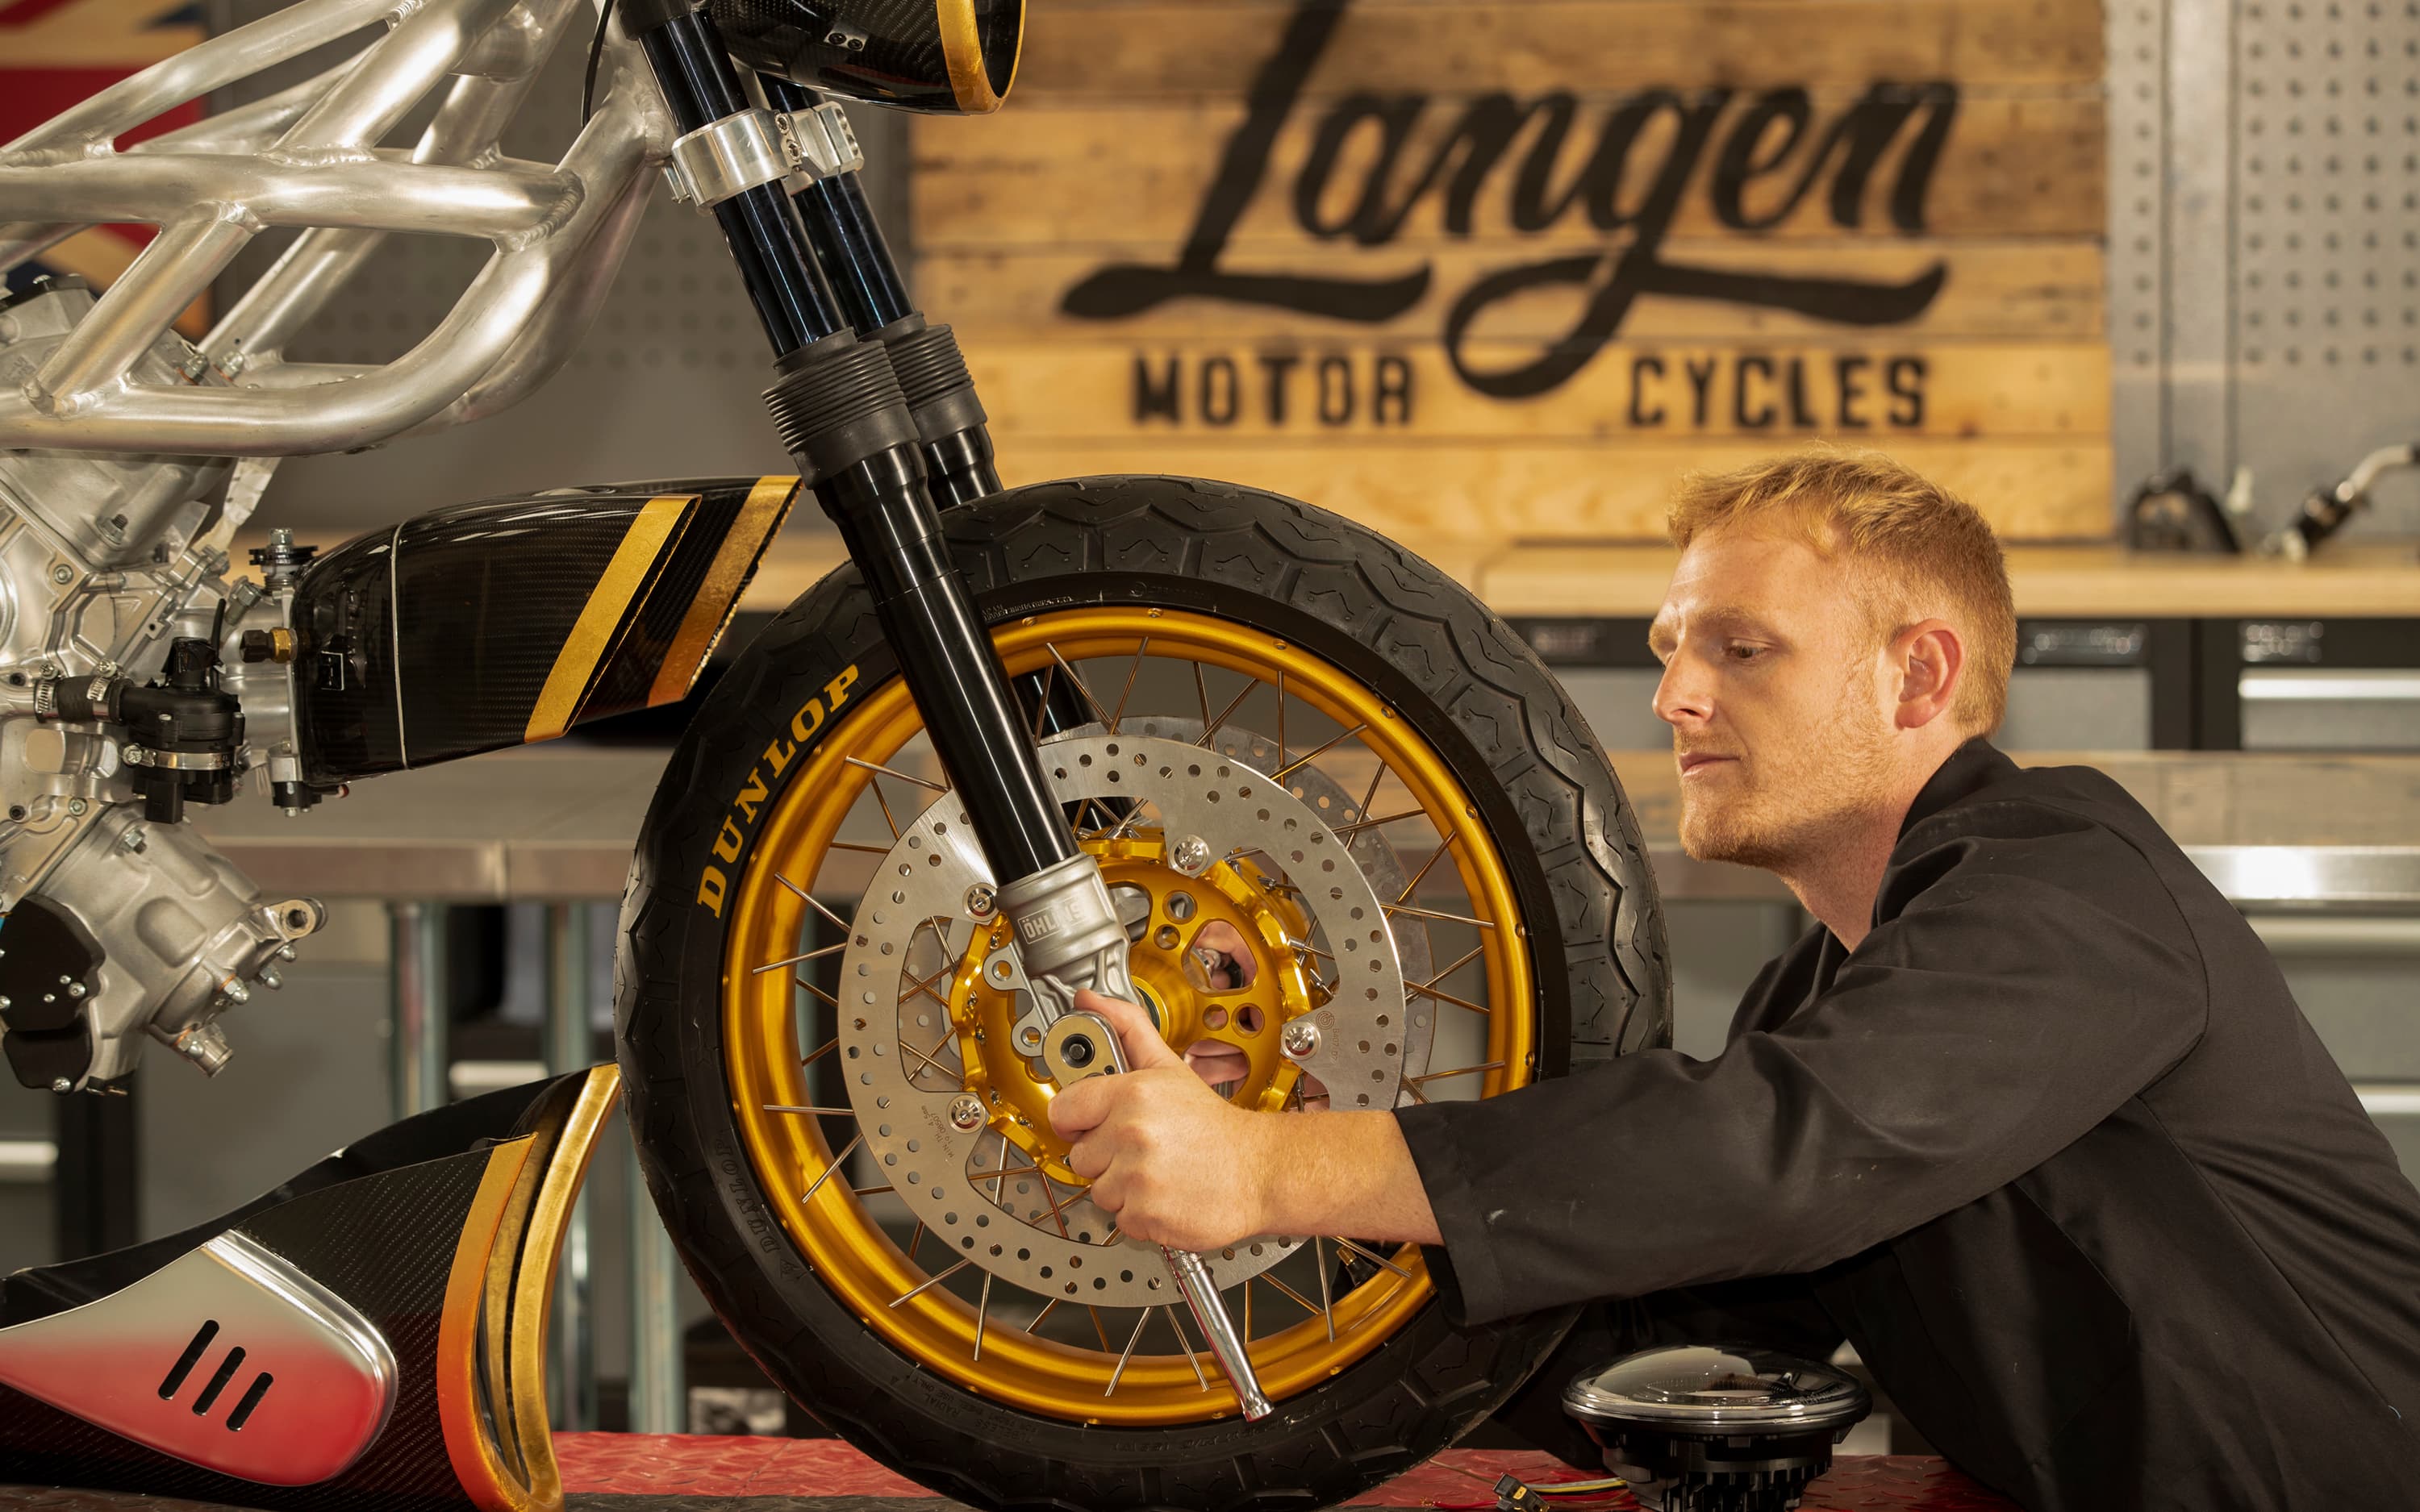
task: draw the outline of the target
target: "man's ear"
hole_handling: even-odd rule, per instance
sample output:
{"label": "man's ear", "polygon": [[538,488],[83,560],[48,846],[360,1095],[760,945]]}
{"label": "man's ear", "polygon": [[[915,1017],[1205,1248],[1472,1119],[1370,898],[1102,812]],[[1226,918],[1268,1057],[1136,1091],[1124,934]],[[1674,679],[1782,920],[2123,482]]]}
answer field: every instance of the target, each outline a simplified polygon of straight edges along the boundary
{"label": "man's ear", "polygon": [[1901,631],[1891,642],[1888,666],[1900,677],[1894,721],[1901,729],[1919,729],[1949,715],[1963,676],[1964,646],[1959,632],[1946,620],[1926,619]]}

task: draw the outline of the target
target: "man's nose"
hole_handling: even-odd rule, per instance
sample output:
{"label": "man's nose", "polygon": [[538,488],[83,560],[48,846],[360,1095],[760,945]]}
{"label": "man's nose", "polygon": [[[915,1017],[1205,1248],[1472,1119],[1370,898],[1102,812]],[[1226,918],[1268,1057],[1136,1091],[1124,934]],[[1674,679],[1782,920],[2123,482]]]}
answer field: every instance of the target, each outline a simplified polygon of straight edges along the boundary
{"label": "man's nose", "polygon": [[1703,721],[1711,716],[1711,702],[1701,679],[1693,675],[1688,658],[1675,655],[1666,665],[1653,697],[1652,707],[1658,717],[1676,727]]}

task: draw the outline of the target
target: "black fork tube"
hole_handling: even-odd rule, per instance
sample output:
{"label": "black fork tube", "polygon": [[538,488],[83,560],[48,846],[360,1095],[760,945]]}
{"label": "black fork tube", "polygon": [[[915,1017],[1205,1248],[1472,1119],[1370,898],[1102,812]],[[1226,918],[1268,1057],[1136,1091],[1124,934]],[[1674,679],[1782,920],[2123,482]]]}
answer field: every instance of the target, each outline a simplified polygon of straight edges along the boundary
{"label": "black fork tube", "polygon": [[[928,376],[936,401],[918,415],[929,486],[940,508],[960,508],[1002,488],[985,419],[947,328],[927,327],[909,298],[897,263],[864,196],[856,172],[814,181],[793,197],[810,243],[860,336],[889,341],[910,362],[902,385]],[[1029,723],[1046,735],[1093,721],[1078,691],[1062,679],[1031,672],[1016,680],[1017,702],[1027,711]],[[777,75],[758,74],[768,106],[783,112],[802,112],[816,104],[814,93]],[[921,395],[909,393],[911,410]]]}
{"label": "black fork tube", "polygon": [[[777,359],[846,328],[845,316],[832,288],[808,250],[778,184],[752,188],[714,208],[714,213]],[[690,131],[742,110],[747,104],[711,22],[700,12],[679,11],[637,37],[680,131]]]}
{"label": "black fork tube", "polygon": [[[928,490],[922,439],[883,342],[861,340],[779,185],[768,183],[728,199],[715,210],[778,360],[768,403],[786,445],[863,576],[887,639],[979,841],[1001,883],[1030,876],[1078,855],[1067,821],[1050,793],[1005,679],[943,540],[939,517]],[[632,0],[624,21],[640,40],[678,127],[689,132],[749,107],[712,20],[672,0]]]}

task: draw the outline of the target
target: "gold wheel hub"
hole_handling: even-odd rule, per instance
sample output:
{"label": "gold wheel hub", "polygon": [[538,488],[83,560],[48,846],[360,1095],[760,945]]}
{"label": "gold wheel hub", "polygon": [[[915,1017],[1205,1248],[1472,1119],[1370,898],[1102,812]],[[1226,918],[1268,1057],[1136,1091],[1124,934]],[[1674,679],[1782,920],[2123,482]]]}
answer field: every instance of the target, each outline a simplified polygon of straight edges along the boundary
{"label": "gold wheel hub", "polygon": [[[1084,841],[1139,939],[1129,952],[1129,972],[1166,1043],[1179,1052],[1215,1042],[1239,1052],[1248,1067],[1227,1094],[1239,1107],[1272,1112],[1286,1108],[1303,1079],[1302,1070],[1281,1053],[1283,1025],[1312,1012],[1325,1000],[1294,941],[1309,935],[1308,916],[1284,897],[1282,884],[1246,856],[1218,860],[1191,876],[1169,863],[1169,840],[1158,827],[1138,827],[1132,834]],[[950,1006],[967,1090],[985,1108],[988,1126],[1056,1181],[1078,1185],[1082,1180],[1063,1164],[1068,1147],[1048,1123],[1047,1103],[1057,1090],[1040,1058],[1044,1031],[1003,923],[970,933],[954,979]],[[1249,952],[1245,982],[1222,986],[1211,977],[1198,954],[1205,935],[1230,943],[1225,953]]]}

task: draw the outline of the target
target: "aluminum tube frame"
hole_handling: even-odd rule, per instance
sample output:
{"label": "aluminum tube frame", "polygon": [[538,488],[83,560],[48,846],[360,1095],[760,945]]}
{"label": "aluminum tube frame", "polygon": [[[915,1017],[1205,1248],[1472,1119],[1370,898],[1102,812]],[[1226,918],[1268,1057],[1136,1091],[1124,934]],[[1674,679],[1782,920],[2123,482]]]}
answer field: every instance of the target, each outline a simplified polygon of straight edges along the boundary
{"label": "aluminum tube frame", "polygon": [[[594,316],[636,228],[651,162],[661,160],[674,131],[639,49],[611,33],[601,104],[558,166],[497,161],[493,149],[552,45],[590,15],[580,0],[426,0],[358,55],[268,100],[116,154],[110,140],[162,110],[378,22],[391,8],[360,0],[307,0],[163,62],[0,149],[0,260],[19,260],[88,224],[146,220],[168,228],[101,300],[75,342],[52,355],[41,382],[0,396],[0,447],[267,457],[345,450],[436,429],[505,408],[560,367]],[[436,331],[399,360],[367,372],[285,367],[281,347],[363,266],[380,236],[395,230],[486,238],[498,251]],[[314,227],[222,319],[202,348],[238,385],[147,386],[126,380],[131,364],[164,336],[174,316],[251,234],[271,224]],[[411,160],[367,146],[449,74],[458,77]]]}

